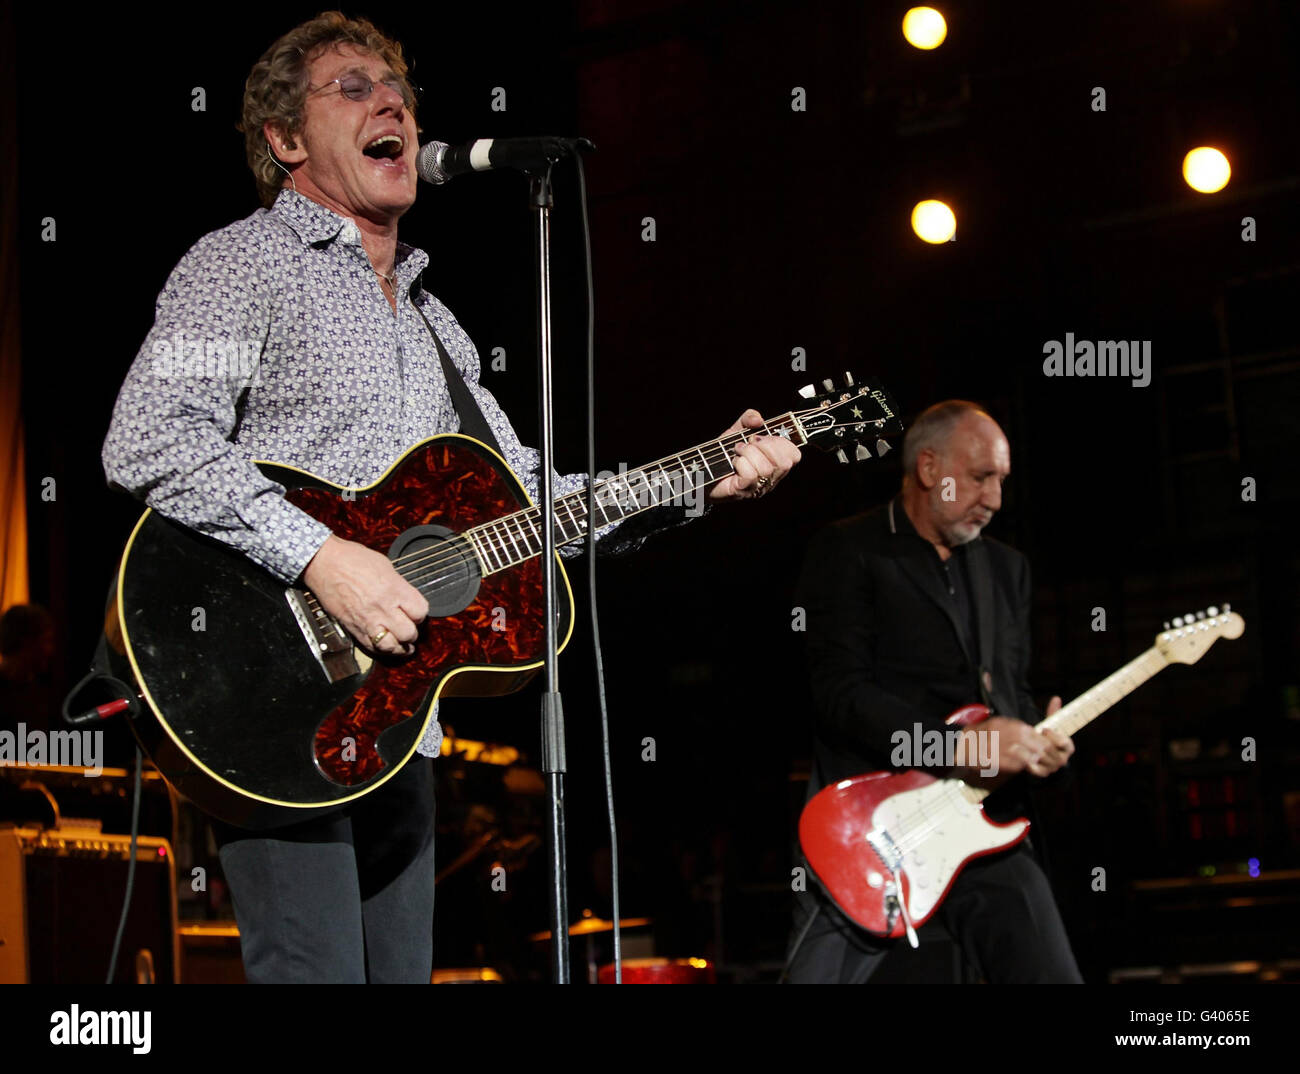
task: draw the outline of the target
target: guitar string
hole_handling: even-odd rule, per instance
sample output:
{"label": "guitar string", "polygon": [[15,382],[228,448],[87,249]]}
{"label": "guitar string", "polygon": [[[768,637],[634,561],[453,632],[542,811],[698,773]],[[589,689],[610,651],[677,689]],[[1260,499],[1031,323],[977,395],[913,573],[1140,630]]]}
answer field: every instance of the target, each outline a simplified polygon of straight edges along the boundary
{"label": "guitar string", "polygon": [[[724,438],[708,442],[708,452],[720,452],[704,456],[706,466],[710,469],[714,468],[710,464],[727,462],[732,456],[730,448],[741,442],[749,442],[744,435],[737,433],[723,446]],[[680,460],[685,457],[694,454],[703,454],[706,446],[702,444],[696,447],[672,456],[668,456],[645,465],[630,473],[634,474],[648,471],[656,467],[662,468],[663,463]],[[540,505],[535,504],[529,507],[477,527],[468,532],[487,528],[521,516],[540,516]],[[556,505],[572,499],[572,506],[581,505],[585,511],[586,488],[579,492],[566,494],[556,499]],[[604,488],[616,483],[616,478],[611,478],[604,482],[600,482],[598,488]],[[763,430],[756,429],[751,431],[751,435],[766,431],[766,423]],[[403,563],[409,557],[399,557],[396,563]],[[685,467],[679,472],[686,473]],[[782,419],[773,419],[776,423]],[[622,479],[626,484],[626,478]]]}
{"label": "guitar string", "polygon": [[[509,560],[509,550],[500,532],[493,532],[508,521],[517,520],[518,533],[530,553],[516,562],[539,557],[541,550],[534,552],[523,527],[526,521],[535,541],[541,538],[535,523],[541,516],[540,505],[535,505],[472,528],[433,548],[398,557],[393,564],[401,575],[422,591],[458,577],[460,570],[430,576],[426,573],[444,565],[463,566],[476,549],[469,535],[478,533],[487,541],[490,550],[497,550],[499,560]],[[632,474],[645,473],[657,465],[663,473],[663,463],[693,454],[700,454],[709,473],[726,463],[730,465],[730,472],[703,482],[704,487],[714,484],[735,472],[730,448],[762,432],[770,433],[769,426],[783,422],[792,415],[787,414],[771,419],[759,428],[737,432],[708,442],[707,452],[703,444],[674,456],[668,456],[639,468]],[[582,522],[586,517],[586,488],[557,498],[553,506],[553,517],[559,530],[560,544],[572,543],[583,536]],[[572,537],[566,537],[560,507],[567,510],[580,533]],[[333,618],[321,608],[314,595],[307,591],[312,603],[326,620],[329,632],[347,637],[333,627]],[[609,516],[598,498],[597,507],[605,517],[604,525],[609,523]],[[599,483],[598,490],[609,487],[614,480]],[[623,476],[622,483],[631,492],[631,483]],[[640,511],[639,506],[637,512],[624,512],[617,521]],[[519,550],[507,526],[505,533]],[[688,471],[684,467],[673,472],[685,475]],[[493,574],[485,555],[482,560]]]}
{"label": "guitar string", "polygon": [[[904,856],[921,844],[935,831],[939,829],[947,818],[931,817],[930,812],[935,806],[921,806],[892,826],[903,829],[903,833],[896,839],[891,837],[894,846]],[[960,781],[950,780],[945,782],[953,785],[944,788],[939,797],[939,805],[954,803],[961,797]],[[920,826],[915,828],[911,827],[918,817],[923,821]]]}
{"label": "guitar string", "polygon": [[[496,541],[501,550],[508,552],[505,540],[501,539],[501,534],[490,532],[508,522],[517,521],[519,536],[529,543],[522,525],[526,522],[534,533],[533,540],[540,540],[540,533],[533,523],[540,520],[541,513],[540,505],[534,505],[472,528],[457,536],[467,543],[470,534],[479,534],[488,539]],[[394,563],[399,569],[405,567],[427,567],[431,565],[430,556],[434,564],[439,560],[443,545],[435,549],[429,549],[399,557]],[[579,492],[566,494],[556,499],[555,507],[569,510],[570,514],[575,514],[572,508],[579,508],[584,519],[586,514],[586,489]],[[730,453],[725,449],[719,454],[705,454],[699,449],[703,455],[706,467],[711,470],[729,459]],[[679,459],[691,451],[678,456],[668,457],[630,472],[635,474],[650,470],[671,458]],[[441,557],[449,560],[462,560],[464,554],[459,550]],[[566,523],[560,517],[560,510],[552,510],[561,532]],[[599,484],[598,492],[614,483],[615,478]],[[723,443],[721,439],[709,443],[711,450],[717,452],[717,446]],[[598,510],[613,504],[603,505],[597,500]],[[743,438],[738,436],[730,444],[739,443]],[[604,524],[608,524],[610,520],[607,513],[602,510],[606,517]],[[623,483],[631,488],[627,478],[623,478]],[[686,469],[682,468],[676,472],[686,474]],[[566,543],[578,537],[565,538]]]}
{"label": "guitar string", "polygon": [[[1169,664],[1158,648],[1152,647],[1089,689],[1041,723],[1056,719],[1062,725],[1071,726],[1071,735],[1125,698]],[[915,849],[938,828],[937,818],[931,818],[925,805],[898,820],[885,831],[898,830],[902,833],[892,843],[904,854]],[[949,779],[949,786],[940,797],[954,802],[962,798],[960,780]],[[912,827],[920,817],[921,826]],[[1077,712],[1067,711],[1077,707]]]}
{"label": "guitar string", "polygon": [[[519,546],[506,523],[514,520],[528,555],[504,566],[512,566],[540,555],[542,550],[534,551],[524,528],[525,522],[536,541],[540,536],[534,523],[541,518],[540,504],[472,528],[433,548],[397,557],[394,567],[417,588],[435,587],[460,575],[458,570],[431,576],[427,573],[445,565],[459,567],[467,562],[466,550],[478,554],[471,536],[477,534],[485,540],[489,551],[496,551],[498,560],[510,560],[509,551],[500,529],[518,552]],[[805,417],[827,413],[826,408],[810,408],[795,412],[788,412],[768,420],[758,427],[728,434],[677,454],[666,456],[638,468],[632,475],[641,475],[644,488],[648,493],[653,488],[647,476],[657,466],[660,478],[699,473],[680,466],[682,459],[699,454],[710,475],[716,465],[728,464],[729,472],[702,482],[700,487],[707,487],[735,474],[734,446],[762,434],[773,436],[772,427],[792,421],[797,425]],[[587,517],[587,492],[586,488],[553,500],[552,514],[562,545],[582,538]],[[884,419],[869,418],[861,422],[832,422],[829,427],[818,430],[818,434],[868,423],[877,424],[882,439]],[[565,536],[561,508],[569,513],[570,520],[580,531],[573,537]],[[604,525],[610,524],[609,514],[603,509],[613,503],[601,504],[597,498],[596,507],[605,517]],[[598,491],[617,485],[613,478],[599,484]],[[620,512],[618,522],[644,509],[639,506],[635,512]],[[621,483],[630,494],[633,484],[624,476]],[[670,462],[679,464],[669,471],[663,464]],[[481,555],[489,574],[495,572]]]}
{"label": "guitar string", "polygon": [[[538,504],[525,509],[470,529],[458,535],[453,547],[447,547],[451,542],[400,557],[393,562],[400,574],[418,588],[433,586],[457,576],[459,571],[430,576],[427,571],[446,565],[463,565],[468,558],[466,552],[474,548],[470,535],[477,534],[490,543],[489,548],[506,567],[539,556],[542,549],[532,547],[541,541],[540,527],[541,511]],[[557,498],[552,514],[561,544],[571,543],[583,537],[583,524],[586,520],[586,489]],[[597,508],[605,517],[604,525],[627,518],[644,508],[622,512],[617,519],[610,520],[609,513],[620,510],[612,502],[600,503],[599,491],[610,486],[612,479],[598,487]],[[721,466],[730,456],[725,452],[720,455],[703,455],[706,467],[711,470]],[[511,555],[510,544],[518,550],[521,541],[528,554],[515,560]],[[702,484],[707,488],[735,472],[711,478]],[[569,537],[564,531],[568,525],[577,526],[579,533]],[[632,493],[633,483],[623,477],[622,484]],[[643,472],[658,464],[652,463],[631,473]],[[641,483],[648,492],[654,487],[647,481]],[[563,520],[561,508],[570,515],[570,521]],[[490,573],[494,573],[487,557],[483,557]],[[684,467],[670,475],[689,473]],[[515,523],[514,533],[506,523]]]}
{"label": "guitar string", "polygon": [[[1079,712],[1066,714],[1066,721],[1087,715],[1085,719],[1071,730],[1072,735],[1093,719],[1129,695],[1166,665],[1158,650],[1151,648],[1079,696],[1048,719],[1059,716],[1069,708],[1079,706]],[[891,837],[894,844],[903,854],[921,844],[938,827],[933,822],[926,826],[924,822],[931,821],[928,805],[921,805],[886,828],[887,833],[897,829],[901,834],[896,838]],[[943,782],[950,784],[939,798],[956,802],[964,797],[961,793],[962,780],[951,778]],[[1136,665],[1152,662],[1153,657],[1159,663],[1149,671]],[[1090,713],[1086,710],[1096,702],[1104,702],[1103,707]],[[1130,681],[1133,673],[1144,672],[1136,681]],[[913,828],[919,818],[923,823],[923,827]],[[1111,687],[1122,687],[1112,694]]]}
{"label": "guitar string", "polygon": [[[465,560],[465,545],[473,546],[469,535],[478,534],[489,542],[489,550],[499,553],[497,558],[507,562],[512,559],[507,541],[518,549],[518,542],[507,523],[514,522],[518,535],[530,553],[516,562],[540,556],[540,549],[532,552],[532,542],[541,540],[537,523],[541,517],[540,504],[526,508],[459,534],[455,547],[449,548],[444,544],[400,557],[393,563],[400,573],[418,587],[440,583],[456,576],[458,571],[430,578],[425,572],[444,564],[463,564]],[[678,462],[693,454],[699,454],[710,472],[726,463],[731,465],[728,472],[703,482],[705,487],[735,473],[731,448],[765,431],[772,435],[768,426],[781,423],[787,416],[783,415],[758,428],[720,438],[677,455],[665,457],[632,471],[631,475],[645,475],[655,467],[670,478],[687,475],[692,471],[681,465],[670,471],[662,465],[667,462]],[[582,523],[586,518],[586,488],[555,499],[553,514],[563,544],[582,538]],[[630,493],[634,483],[626,477],[601,482],[597,493],[621,482]],[[609,513],[604,508],[618,509],[612,502],[601,504],[598,498],[597,507],[606,518],[602,525],[610,524]],[[580,531],[572,538],[564,534],[564,527],[570,524],[577,525]],[[622,512],[615,522],[641,511],[639,506],[636,511]],[[648,491],[654,487],[646,476],[640,484]],[[567,524],[561,516],[561,509],[567,510],[572,520]]]}
{"label": "guitar string", "polygon": [[[465,562],[464,545],[470,544],[469,535],[477,533],[495,544],[489,544],[489,550],[498,552],[498,559],[510,559],[508,547],[500,532],[491,532],[515,520],[519,534],[527,547],[531,544],[523,527],[526,521],[535,541],[541,537],[533,523],[540,519],[540,505],[535,505],[525,509],[470,529],[457,536],[461,539],[457,547],[447,549],[444,545],[399,557],[394,563],[405,577],[405,568],[417,567],[424,570],[444,564],[461,564]],[[729,463],[733,456],[730,448],[760,433],[775,435],[768,426],[777,425],[797,416],[792,413],[771,419],[759,428],[731,434],[708,443],[707,453],[704,445],[647,464],[631,474],[644,474],[658,466],[661,474],[668,473],[686,475],[689,471],[683,468],[666,471],[663,464],[667,462],[677,462],[693,454],[701,454],[708,470],[713,471],[713,464]],[[563,507],[573,516],[575,506],[581,516],[574,523],[580,525],[586,517],[586,489],[558,498],[555,502],[556,508]],[[415,575],[421,585],[437,584],[457,576],[458,572],[454,572],[431,579],[422,574]],[[553,512],[561,532],[562,543],[569,543],[582,537],[582,532],[571,538],[563,535],[564,522],[558,509]],[[731,472],[704,482],[705,487],[734,474],[734,463]],[[823,412],[819,408],[798,413],[800,417]],[[863,423],[833,423],[830,428],[846,427]],[[508,527],[504,527],[506,539],[517,545]],[[614,484],[614,478],[601,483],[601,488],[607,488]],[[517,562],[540,555],[529,548],[530,554]],[[631,484],[625,477],[623,483],[628,490],[633,489]],[[622,513],[617,521],[639,511]],[[602,510],[606,517],[603,525],[610,523],[608,514]],[[598,509],[611,504],[602,505],[597,501]],[[712,454],[722,447],[721,454]],[[644,487],[651,488],[647,480]]]}

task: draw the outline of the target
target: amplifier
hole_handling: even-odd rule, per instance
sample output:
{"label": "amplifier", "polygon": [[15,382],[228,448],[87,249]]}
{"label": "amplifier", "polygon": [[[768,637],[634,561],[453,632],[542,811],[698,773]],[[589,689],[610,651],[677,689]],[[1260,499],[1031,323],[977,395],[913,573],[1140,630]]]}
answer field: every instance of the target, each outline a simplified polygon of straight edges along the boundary
{"label": "amplifier", "polygon": [[[123,904],[130,850],[130,836],[105,834],[92,828],[63,826],[55,829],[0,827],[0,983],[104,984]],[[175,869],[170,843],[163,838],[141,836],[137,842],[137,862],[131,906],[119,952],[114,983],[176,983],[178,966]]]}

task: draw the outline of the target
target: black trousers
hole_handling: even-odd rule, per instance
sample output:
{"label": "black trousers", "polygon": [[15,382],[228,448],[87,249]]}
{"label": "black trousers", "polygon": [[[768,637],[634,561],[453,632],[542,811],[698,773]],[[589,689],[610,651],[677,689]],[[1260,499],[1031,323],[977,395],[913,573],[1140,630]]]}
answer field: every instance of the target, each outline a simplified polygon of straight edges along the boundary
{"label": "black trousers", "polygon": [[432,970],[432,924],[434,901],[434,803],[432,761],[418,756],[387,783],[342,812],[284,828],[253,832],[213,822],[222,866],[233,897],[246,977],[250,983],[429,983]]}
{"label": "black trousers", "polygon": [[[960,947],[969,965],[988,983],[1083,983],[1047,879],[1032,854],[1023,846],[973,861],[961,872],[936,915]],[[906,945],[906,939],[881,941],[851,923],[817,887],[814,879],[806,892],[797,894],[786,972],[791,983],[866,983],[895,943]]]}

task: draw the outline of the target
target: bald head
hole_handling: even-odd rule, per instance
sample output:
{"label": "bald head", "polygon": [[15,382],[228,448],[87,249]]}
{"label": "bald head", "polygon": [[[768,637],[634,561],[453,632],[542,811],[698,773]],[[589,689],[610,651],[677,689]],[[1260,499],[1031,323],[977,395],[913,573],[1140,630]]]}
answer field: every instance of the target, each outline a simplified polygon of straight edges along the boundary
{"label": "bald head", "polygon": [[941,450],[945,447],[954,429],[967,418],[973,415],[980,415],[992,421],[991,417],[978,405],[970,401],[955,399],[934,404],[921,413],[911,424],[905,436],[902,457],[903,475],[913,474],[919,452],[924,449]]}
{"label": "bald head", "polygon": [[1001,506],[1001,485],[1010,472],[1009,444],[999,425],[978,405],[962,400],[949,400],[926,409],[912,424],[905,439],[903,453],[904,479],[904,505],[919,533],[933,542],[944,556],[945,550],[975,539]]}

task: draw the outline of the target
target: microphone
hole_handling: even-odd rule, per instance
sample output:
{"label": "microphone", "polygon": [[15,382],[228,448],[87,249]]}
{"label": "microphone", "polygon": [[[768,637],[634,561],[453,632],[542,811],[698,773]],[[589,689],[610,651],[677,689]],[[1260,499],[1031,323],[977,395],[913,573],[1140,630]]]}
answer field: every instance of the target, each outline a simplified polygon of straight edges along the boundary
{"label": "microphone", "polygon": [[507,168],[528,172],[543,170],[577,150],[586,151],[596,148],[587,138],[538,137],[503,139],[481,139],[456,148],[439,141],[431,141],[422,146],[417,157],[417,171],[421,178],[436,185],[467,172]]}

